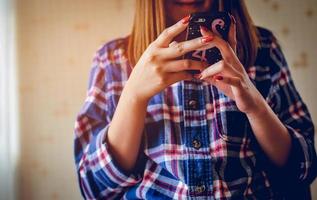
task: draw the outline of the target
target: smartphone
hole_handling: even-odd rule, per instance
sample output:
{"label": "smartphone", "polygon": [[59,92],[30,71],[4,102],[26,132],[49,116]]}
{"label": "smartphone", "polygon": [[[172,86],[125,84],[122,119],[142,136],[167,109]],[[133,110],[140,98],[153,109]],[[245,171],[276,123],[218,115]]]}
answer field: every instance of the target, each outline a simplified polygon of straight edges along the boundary
{"label": "smartphone", "polygon": [[[195,13],[191,14],[188,27],[187,28],[187,33],[186,40],[190,40],[202,36],[200,30],[200,26],[203,26],[211,31],[215,34],[221,37],[228,42],[228,37],[231,20],[229,13],[225,12],[216,12],[214,13]],[[211,65],[223,59],[222,58],[220,51],[215,47],[209,49],[203,50],[196,50],[185,54],[184,57],[186,59],[190,59],[200,61],[204,61]],[[189,70],[190,73],[195,74],[199,73],[199,70]]]}

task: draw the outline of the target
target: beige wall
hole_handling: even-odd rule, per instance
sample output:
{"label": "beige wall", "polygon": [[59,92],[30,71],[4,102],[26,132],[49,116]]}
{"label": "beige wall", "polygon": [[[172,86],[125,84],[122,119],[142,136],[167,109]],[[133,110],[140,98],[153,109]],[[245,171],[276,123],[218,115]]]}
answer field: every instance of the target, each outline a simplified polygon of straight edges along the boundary
{"label": "beige wall", "polygon": [[[20,187],[21,199],[79,199],[80,195],[78,190],[73,159],[73,126],[76,115],[84,100],[92,57],[97,48],[106,41],[119,36],[126,36],[130,29],[133,16],[133,0],[17,0],[17,15],[18,58],[21,128],[21,170]],[[317,95],[311,91],[316,91],[317,84],[313,83],[317,74],[316,68],[317,60],[314,35],[317,31],[316,24],[317,7],[315,0],[291,0],[286,1],[278,0],[247,0],[252,14],[256,22],[272,29],[280,39],[289,62],[297,86],[312,112],[315,123],[317,119]],[[317,189],[315,185],[314,192],[317,199]]]}
{"label": "beige wall", "polygon": [[[312,115],[316,127],[317,125],[317,86],[316,82],[317,72],[317,48],[316,43],[317,21],[317,0],[256,0],[245,0],[248,4],[250,13],[256,24],[271,29],[281,43],[283,51],[289,64],[296,87],[306,103]],[[313,199],[317,200],[317,181],[315,181],[312,187],[312,191]],[[316,132],[315,134],[315,140],[317,139]]]}
{"label": "beige wall", "polygon": [[21,123],[21,145],[21,179],[20,186],[22,199],[66,199],[79,199],[80,195],[78,190],[73,159],[73,129],[76,114],[83,103],[92,57],[97,48],[106,41],[118,36],[124,36],[129,32],[133,14],[133,1],[103,0],[19,0],[18,4],[18,39]]}

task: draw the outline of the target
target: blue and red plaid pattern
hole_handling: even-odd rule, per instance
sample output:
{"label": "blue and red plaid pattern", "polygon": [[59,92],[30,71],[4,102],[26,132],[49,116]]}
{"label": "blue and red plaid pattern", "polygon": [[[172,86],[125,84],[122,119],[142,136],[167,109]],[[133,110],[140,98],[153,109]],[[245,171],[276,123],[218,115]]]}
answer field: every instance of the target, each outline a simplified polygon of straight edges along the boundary
{"label": "blue and red plaid pattern", "polygon": [[291,78],[289,69],[280,48],[269,31],[259,28],[261,43],[255,64],[247,69],[249,77],[274,111],[287,128],[292,139],[292,149],[288,164],[282,169],[274,166],[265,155],[258,144],[245,114],[239,111],[234,101],[210,84],[197,80],[177,82],[153,97],[148,104],[142,147],[135,169],[131,172],[126,172],[118,165],[109,152],[104,139],[123,88],[131,72],[131,67],[126,57],[125,51],[127,44],[127,38],[118,39],[106,44],[99,49],[94,57],[86,100],[77,118],[75,126],[75,159],[81,192],[84,198],[89,199],[219,199],[284,199],[283,192],[277,185],[278,179],[286,178],[295,184],[302,183],[310,183],[316,176],[316,155],[314,147],[314,127],[308,110],[297,91]]}

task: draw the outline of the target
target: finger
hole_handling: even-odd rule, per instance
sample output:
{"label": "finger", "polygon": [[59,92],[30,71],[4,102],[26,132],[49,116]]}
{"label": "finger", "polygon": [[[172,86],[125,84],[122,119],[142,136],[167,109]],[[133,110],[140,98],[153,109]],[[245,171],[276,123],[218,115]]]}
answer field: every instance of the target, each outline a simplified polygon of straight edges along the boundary
{"label": "finger", "polygon": [[169,44],[173,39],[187,28],[190,17],[191,16],[186,16],[188,17],[185,17],[181,20],[175,24],[165,29],[158,37],[154,42],[155,43],[159,46],[162,47],[168,47]]}
{"label": "finger", "polygon": [[236,31],[236,21],[233,15],[230,15],[231,20],[231,24],[229,29],[228,40],[229,43],[231,47],[234,51],[236,53],[237,44]]}
{"label": "finger", "polygon": [[212,31],[211,31],[207,28],[203,26],[200,26],[200,31],[203,36],[213,36],[217,34],[213,34]]}
{"label": "finger", "polygon": [[201,73],[201,78],[199,79],[205,79],[205,78],[213,76],[219,73],[226,74],[233,76],[236,76],[238,74],[237,70],[236,70],[227,63],[224,61],[222,60],[208,67],[204,70]]}
{"label": "finger", "polygon": [[230,44],[215,34],[214,34],[209,30],[206,28],[202,26],[201,25],[200,30],[202,35],[205,36],[212,36],[214,39],[204,47],[207,48],[211,48],[216,46],[219,49],[224,60],[229,60],[234,56],[235,56],[234,50],[231,48]]}
{"label": "finger", "polygon": [[205,79],[203,79],[215,86],[226,95],[231,98],[233,97],[232,92],[230,85],[228,85],[225,83],[221,81],[215,79],[215,77],[210,77]]}
{"label": "finger", "polygon": [[168,45],[170,46],[168,47],[172,47],[178,44],[176,41],[174,41]]}
{"label": "finger", "polygon": [[163,59],[169,59],[178,57],[182,56],[187,53],[192,51],[201,49],[205,49],[207,48],[203,48],[207,45],[213,40],[213,37],[211,36],[207,36],[205,37],[201,37],[186,41],[175,44],[175,43],[168,48],[160,49],[161,53],[160,52],[160,57]]}
{"label": "finger", "polygon": [[242,83],[241,79],[237,77],[221,76],[215,76],[214,78],[215,82],[220,81],[229,85],[240,88],[242,87]]}
{"label": "finger", "polygon": [[208,64],[204,62],[191,60],[189,59],[182,59],[184,60],[179,60],[166,62],[166,63],[164,66],[164,71],[167,72],[178,72],[186,70],[196,70],[203,71],[208,65]]}
{"label": "finger", "polygon": [[186,71],[180,71],[182,72],[178,72],[170,73],[170,74],[168,78],[168,81],[167,81],[169,85],[170,85],[183,80],[191,80],[193,79],[193,75]]}

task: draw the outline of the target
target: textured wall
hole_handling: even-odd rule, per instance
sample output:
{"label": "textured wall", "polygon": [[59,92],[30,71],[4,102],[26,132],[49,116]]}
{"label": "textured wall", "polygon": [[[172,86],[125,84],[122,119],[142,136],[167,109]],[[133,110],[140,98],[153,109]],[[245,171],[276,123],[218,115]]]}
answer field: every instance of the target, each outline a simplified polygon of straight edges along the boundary
{"label": "textured wall", "polygon": [[87,85],[87,81],[93,54],[100,45],[112,38],[128,34],[133,16],[133,1],[102,0],[21,0],[18,3],[18,39],[21,123],[21,145],[21,197],[28,200],[34,199],[38,200],[47,199],[80,199],[80,194],[78,189],[73,158],[73,130],[76,114],[83,102]]}
{"label": "textured wall", "polygon": [[[93,54],[100,45],[113,38],[127,35],[130,30],[133,16],[133,0],[75,0],[17,0],[18,4],[17,12],[19,80],[21,119],[21,179],[20,183],[21,199],[79,199],[80,195],[78,190],[73,159],[73,128],[75,117],[84,100],[85,93],[89,71]],[[317,118],[317,94],[311,91],[316,91],[317,84],[313,83],[317,74],[316,68],[317,60],[314,35],[317,31],[316,23],[317,11],[316,0],[287,0],[247,0],[250,11],[256,23],[271,28],[280,40],[289,63],[297,86],[308,105],[316,122]],[[317,185],[314,190],[317,199]]]}
{"label": "textured wall", "polygon": [[[306,103],[312,115],[316,127],[317,125],[317,86],[316,82],[317,70],[317,48],[316,44],[317,20],[317,1],[315,0],[264,0],[245,0],[247,1],[250,13],[256,24],[266,27],[273,31],[282,46],[282,48],[288,62],[296,87]],[[317,199],[317,181],[315,181],[312,188],[313,199]],[[317,138],[315,130],[315,141]]]}

